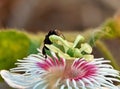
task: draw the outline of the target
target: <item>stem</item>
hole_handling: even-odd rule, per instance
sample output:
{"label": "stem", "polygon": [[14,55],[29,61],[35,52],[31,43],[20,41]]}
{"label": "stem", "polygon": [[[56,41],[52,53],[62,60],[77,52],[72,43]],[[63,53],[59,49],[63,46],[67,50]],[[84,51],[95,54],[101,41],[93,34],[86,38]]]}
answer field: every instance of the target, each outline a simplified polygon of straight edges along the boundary
{"label": "stem", "polygon": [[111,63],[115,69],[120,70],[120,68],[116,62],[115,59],[110,51],[104,43],[100,41],[96,41],[96,45],[97,47],[101,52],[105,58],[111,61]]}

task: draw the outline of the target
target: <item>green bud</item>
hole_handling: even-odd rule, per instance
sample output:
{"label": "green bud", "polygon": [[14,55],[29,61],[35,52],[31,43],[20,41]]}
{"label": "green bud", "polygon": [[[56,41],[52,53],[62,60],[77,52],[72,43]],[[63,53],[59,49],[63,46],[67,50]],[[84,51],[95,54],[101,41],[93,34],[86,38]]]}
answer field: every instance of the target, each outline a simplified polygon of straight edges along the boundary
{"label": "green bud", "polygon": [[74,57],[74,52],[76,51],[72,48],[70,48],[67,50],[67,54],[71,57]]}

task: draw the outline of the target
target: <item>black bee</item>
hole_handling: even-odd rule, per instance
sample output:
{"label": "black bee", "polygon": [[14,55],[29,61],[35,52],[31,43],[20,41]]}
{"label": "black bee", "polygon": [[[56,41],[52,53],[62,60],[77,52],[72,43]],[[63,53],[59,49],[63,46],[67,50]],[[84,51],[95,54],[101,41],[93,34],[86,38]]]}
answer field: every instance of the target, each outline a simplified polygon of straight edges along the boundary
{"label": "black bee", "polygon": [[44,45],[47,44],[52,44],[52,43],[49,38],[49,36],[54,35],[60,36],[64,37],[62,33],[58,30],[50,30],[46,36],[45,36],[43,49],[42,50],[42,54],[46,56],[46,54],[45,50],[50,50]]}

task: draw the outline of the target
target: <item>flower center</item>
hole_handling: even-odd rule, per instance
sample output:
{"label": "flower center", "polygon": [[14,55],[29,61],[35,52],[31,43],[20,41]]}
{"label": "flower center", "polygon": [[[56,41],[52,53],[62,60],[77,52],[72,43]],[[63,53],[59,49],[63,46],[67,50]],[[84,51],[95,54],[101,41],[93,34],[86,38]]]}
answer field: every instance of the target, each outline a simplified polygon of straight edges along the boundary
{"label": "flower center", "polygon": [[64,61],[63,59],[57,60],[59,59],[55,59],[54,61],[51,59],[47,60],[46,60],[42,63],[37,63],[39,67],[40,67],[47,71],[49,74],[47,74],[47,77],[46,77],[49,82],[51,83],[55,82],[54,83],[59,79],[63,79],[62,80],[68,79],[72,80],[72,79],[76,80],[76,81],[81,79],[84,78],[88,78],[95,75],[97,70],[97,67],[95,65],[88,62],[82,59],[76,60],[68,60]]}
{"label": "flower center", "polygon": [[95,75],[97,70],[97,67],[95,65],[91,64],[88,63],[88,62],[81,60],[79,60],[72,65],[71,66],[71,61],[69,61],[71,60],[67,61],[67,64],[64,71],[63,78],[64,79],[71,79],[72,80],[73,79],[77,81],[78,80],[84,78],[90,77]]}

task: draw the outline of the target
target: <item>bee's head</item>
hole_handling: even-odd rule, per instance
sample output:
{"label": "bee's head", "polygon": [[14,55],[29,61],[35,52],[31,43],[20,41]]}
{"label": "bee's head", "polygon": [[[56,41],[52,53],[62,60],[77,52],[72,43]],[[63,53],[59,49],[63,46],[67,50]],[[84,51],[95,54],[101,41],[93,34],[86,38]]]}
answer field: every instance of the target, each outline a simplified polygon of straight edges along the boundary
{"label": "bee's head", "polygon": [[46,49],[49,50],[45,45],[46,44],[52,44],[52,43],[49,38],[51,35],[55,35],[60,36],[64,38],[63,34],[58,30],[56,29],[54,30],[50,30],[46,36],[45,37],[44,42],[44,46],[42,50],[42,52],[45,56],[46,52],[45,51]]}
{"label": "bee's head", "polygon": [[47,36],[54,35],[58,35],[59,36],[63,34],[58,30],[56,29],[54,30],[50,30],[47,35]]}

